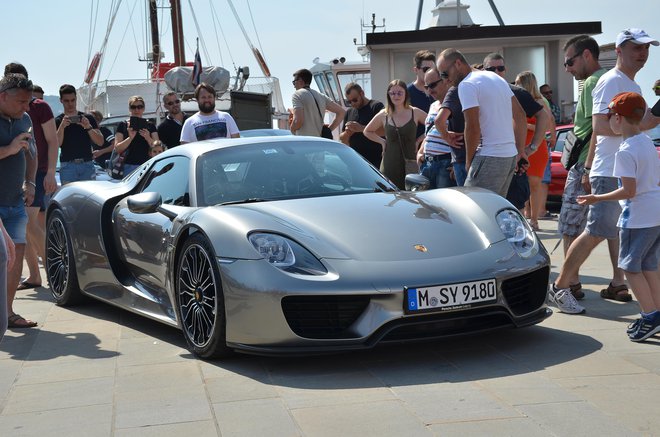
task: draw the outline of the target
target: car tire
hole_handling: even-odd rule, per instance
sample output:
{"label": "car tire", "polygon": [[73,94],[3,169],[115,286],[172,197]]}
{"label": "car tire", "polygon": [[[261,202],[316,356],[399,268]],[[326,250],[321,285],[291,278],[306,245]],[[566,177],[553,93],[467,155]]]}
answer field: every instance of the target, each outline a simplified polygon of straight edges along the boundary
{"label": "car tire", "polygon": [[54,299],[56,304],[60,306],[71,306],[79,303],[83,300],[83,296],[80,290],[73,256],[73,252],[68,230],[63,213],[59,210],[54,210],[49,216],[46,231],[46,245],[45,250],[46,254],[45,267],[47,279]]}
{"label": "car tire", "polygon": [[191,351],[198,356],[205,359],[223,357],[231,354],[232,350],[226,346],[226,321],[223,289],[219,270],[213,250],[207,239],[199,233],[193,235],[185,241],[179,255],[176,270],[176,292],[177,306],[182,330],[187,343]]}

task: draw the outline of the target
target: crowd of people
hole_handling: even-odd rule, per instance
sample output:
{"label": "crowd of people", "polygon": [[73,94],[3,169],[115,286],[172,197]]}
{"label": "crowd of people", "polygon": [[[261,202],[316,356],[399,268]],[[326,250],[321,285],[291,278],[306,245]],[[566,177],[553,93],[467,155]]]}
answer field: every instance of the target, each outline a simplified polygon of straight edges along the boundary
{"label": "crowd of people", "polygon": [[[533,71],[519,71],[513,84],[506,82],[506,60],[498,53],[488,54],[480,65],[470,65],[461,52],[449,47],[438,54],[425,50],[415,53],[412,69],[416,78],[410,85],[396,78],[387,85],[385,104],[368,98],[359,83],[350,83],[344,88],[348,109],[310,87],[313,74],[304,68],[293,73],[294,90],[289,126],[293,135],[323,136],[341,127],[339,140],[359,153],[402,190],[407,173],[420,173],[428,178],[431,189],[458,186],[486,188],[510,200],[528,218],[531,229],[540,230],[538,220],[545,212],[551,151],[555,143],[555,126],[564,121],[549,84],[539,85]],[[649,112],[634,77],[647,61],[650,46],[660,44],[641,29],[626,29],[616,37],[617,66],[608,72],[599,65],[599,44],[586,34],[574,37],[564,45],[565,70],[584,83],[574,112],[574,127],[567,141],[580,153],[569,169],[558,224],[566,259],[555,281],[549,285],[549,299],[562,313],[579,314],[586,310],[578,301],[584,297],[578,270],[598,244],[607,239],[612,267],[612,279],[600,296],[623,302],[632,301],[629,286],[640,304],[641,316],[627,329],[631,340],[640,342],[660,331],[660,277],[657,272],[660,253],[660,166],[655,149],[643,132],[658,125],[660,119]],[[168,116],[157,126],[144,118],[146,102],[140,95],[128,99],[129,118],[120,122],[114,133],[101,125],[103,114],[79,112],[75,87],[66,83],[58,89],[64,112],[56,117],[43,98],[43,91],[29,80],[25,66],[10,62],[0,80],[0,170],[7,178],[0,193],[0,318],[0,338],[6,328],[29,328],[37,325],[13,310],[15,291],[42,286],[38,258],[45,259],[45,208],[49,195],[56,191],[55,168],[59,155],[61,184],[95,178],[95,163],[104,167],[119,157],[125,174],[168,148],[211,138],[239,138],[238,126],[230,114],[215,109],[216,90],[204,82],[194,89],[199,111],[191,116],[182,113],[180,96],[171,91],[162,97]],[[325,111],[335,114],[331,124],[324,125]],[[21,282],[24,257],[30,272]],[[660,81],[653,86],[660,95]]]}
{"label": "crowd of people", "polygon": [[[344,90],[351,107],[344,117],[340,140],[356,150],[400,188],[404,189],[406,173],[418,172],[427,177],[430,189],[457,186],[475,186],[489,189],[508,199],[524,213],[533,231],[540,231],[538,219],[544,215],[550,177],[551,152],[555,145],[557,124],[566,122],[548,84],[539,85],[533,71],[521,71],[511,85],[504,79],[507,72],[504,57],[498,53],[487,54],[482,64],[470,65],[460,51],[448,48],[438,55],[422,49],[413,58],[414,82],[408,85],[397,78],[388,84],[385,104],[366,98],[359,84],[349,83]],[[575,110],[574,127],[569,137],[578,157],[568,170],[558,225],[566,258],[556,280],[549,285],[549,299],[560,311],[570,314],[582,314],[586,309],[577,302],[585,297],[579,278],[580,267],[599,243],[607,239],[613,273],[609,285],[599,293],[602,298],[625,302],[632,300],[629,284],[641,307],[640,317],[627,329],[631,340],[642,341],[660,331],[660,277],[657,272],[660,253],[660,165],[653,143],[642,133],[659,125],[660,119],[649,111],[634,78],[648,58],[650,46],[659,43],[642,30],[632,28],[621,32],[616,39],[617,66],[608,72],[599,65],[599,45],[591,36],[579,34],[564,45],[565,70],[584,83]],[[319,136],[322,118],[311,132]],[[656,94],[660,96],[660,80],[653,85]],[[341,113],[336,113],[334,128]]]}

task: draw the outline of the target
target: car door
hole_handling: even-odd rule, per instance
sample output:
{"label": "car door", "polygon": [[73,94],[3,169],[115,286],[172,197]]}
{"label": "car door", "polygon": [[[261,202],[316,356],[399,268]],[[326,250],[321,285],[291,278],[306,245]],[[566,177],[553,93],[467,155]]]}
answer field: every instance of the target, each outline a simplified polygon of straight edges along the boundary
{"label": "car door", "polygon": [[[126,197],[118,203],[113,212],[113,224],[117,247],[130,275],[138,282],[150,288],[164,289],[167,276],[167,262],[171,245],[172,220],[160,213],[140,214],[133,213],[128,209]],[[162,159],[156,162],[145,176],[138,192],[156,192],[161,195],[163,204],[173,205],[184,207],[190,207],[189,182],[189,159],[181,156],[175,156]]]}

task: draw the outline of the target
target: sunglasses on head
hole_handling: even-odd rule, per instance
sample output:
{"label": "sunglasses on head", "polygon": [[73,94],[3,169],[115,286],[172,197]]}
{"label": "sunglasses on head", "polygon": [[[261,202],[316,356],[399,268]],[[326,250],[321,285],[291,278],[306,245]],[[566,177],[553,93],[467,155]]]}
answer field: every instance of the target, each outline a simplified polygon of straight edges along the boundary
{"label": "sunglasses on head", "polygon": [[170,106],[181,103],[181,101],[177,99],[178,100],[171,101],[166,103],[167,106]]}
{"label": "sunglasses on head", "polygon": [[506,67],[504,66],[494,66],[490,67],[484,69],[487,71],[493,72],[497,71],[500,72],[504,72],[506,69]]}
{"label": "sunglasses on head", "polygon": [[129,105],[129,108],[132,110],[144,109],[146,107],[143,105]]}
{"label": "sunglasses on head", "polygon": [[440,79],[435,81],[428,84],[429,85],[424,85],[424,87],[426,90],[433,89],[441,82],[442,82],[443,79],[442,78]]}
{"label": "sunglasses on head", "polygon": [[33,90],[33,84],[31,80],[27,79],[20,79],[14,84],[9,84],[4,87],[0,90],[0,92],[8,91],[9,90],[14,89]]}

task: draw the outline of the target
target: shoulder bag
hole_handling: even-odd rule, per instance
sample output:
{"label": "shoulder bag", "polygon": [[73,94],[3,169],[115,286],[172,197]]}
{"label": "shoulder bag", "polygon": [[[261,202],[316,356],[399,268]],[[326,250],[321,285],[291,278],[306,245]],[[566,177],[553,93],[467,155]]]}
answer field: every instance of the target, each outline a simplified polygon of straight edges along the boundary
{"label": "shoulder bag", "polygon": [[561,164],[568,170],[576,164],[582,151],[585,146],[588,146],[591,137],[591,133],[583,140],[579,139],[572,130],[568,132],[568,133],[564,142],[561,159]]}
{"label": "shoulder bag", "polygon": [[321,119],[322,127],[321,133],[321,137],[328,139],[334,139],[331,131],[328,125],[323,123],[324,119],[324,118],[320,110],[320,107],[313,93],[308,89],[307,91],[311,94],[317,107],[318,112]]}

